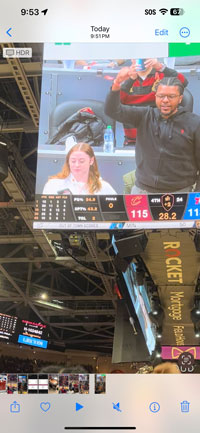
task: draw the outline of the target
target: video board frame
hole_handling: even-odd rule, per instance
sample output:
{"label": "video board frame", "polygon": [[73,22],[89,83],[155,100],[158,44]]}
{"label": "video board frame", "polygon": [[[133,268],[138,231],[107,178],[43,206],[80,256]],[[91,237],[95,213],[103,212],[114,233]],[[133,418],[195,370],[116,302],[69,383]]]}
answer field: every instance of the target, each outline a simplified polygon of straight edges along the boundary
{"label": "video board frame", "polygon": [[[126,181],[127,175],[133,178],[135,174],[137,144],[125,145],[122,124],[118,121],[110,119],[114,134],[114,151],[109,153],[104,152],[103,143],[103,131],[98,146],[92,146],[97,161],[102,179],[115,190],[114,194],[99,191],[79,194],[68,187],[63,189],[59,187],[57,192],[46,193],[45,185],[56,183],[63,185],[63,179],[59,178],[66,156],[73,147],[74,143],[69,143],[71,137],[67,135],[65,143],[59,138],[59,133],[65,124],[63,117],[63,111],[69,114],[69,104],[79,113],[79,105],[87,102],[94,109],[95,104],[99,116],[99,109],[103,110],[104,102],[117,75],[122,68],[130,67],[132,59],[123,60],[122,66],[117,59],[105,60],[91,60],[85,61],[77,60],[44,60],[41,105],[36,192],[36,202],[34,222],[34,229],[55,229],[98,230],[105,229],[109,230],[143,228],[185,228],[198,227],[200,218],[200,192],[194,191],[195,185],[189,190],[185,189],[173,192],[168,191],[162,192],[152,191],[147,194],[141,193],[136,194],[126,193],[127,186]],[[151,89],[151,100],[155,87],[155,83],[162,79],[163,70],[177,71],[178,77],[187,76],[185,80],[189,82],[187,91],[191,96],[190,105],[194,103],[194,116],[198,115],[197,102],[199,89],[195,87],[194,77],[188,76],[191,67],[195,67],[196,75],[200,67],[199,55],[191,57],[182,57],[158,59],[163,64],[161,75],[154,80]],[[109,120],[103,112],[102,119],[105,127]],[[57,124],[60,117],[62,124]],[[52,88],[49,93],[50,80]],[[192,110],[186,106],[186,111]],[[94,97],[95,85],[97,89]],[[154,107],[154,102],[149,104]],[[188,65],[189,62],[195,66]]]}

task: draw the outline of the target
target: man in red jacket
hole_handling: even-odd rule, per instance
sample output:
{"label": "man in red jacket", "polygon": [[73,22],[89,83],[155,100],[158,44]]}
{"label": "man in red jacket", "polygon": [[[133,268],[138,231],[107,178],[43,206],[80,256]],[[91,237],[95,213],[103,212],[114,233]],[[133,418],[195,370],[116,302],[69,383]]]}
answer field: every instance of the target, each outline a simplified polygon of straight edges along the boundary
{"label": "man in red jacket", "polygon": [[[121,85],[120,94],[120,102],[125,105],[142,106],[142,107],[149,106],[155,107],[155,87],[159,81],[166,77],[177,77],[186,88],[188,82],[184,75],[180,73],[173,69],[168,68],[166,65],[160,62],[156,59],[147,59],[143,61],[145,68],[142,70],[137,67],[137,61],[134,59],[130,68],[123,68],[124,72],[128,72],[129,78]],[[124,145],[134,145],[136,141],[137,129],[133,128],[129,125],[124,124]]]}

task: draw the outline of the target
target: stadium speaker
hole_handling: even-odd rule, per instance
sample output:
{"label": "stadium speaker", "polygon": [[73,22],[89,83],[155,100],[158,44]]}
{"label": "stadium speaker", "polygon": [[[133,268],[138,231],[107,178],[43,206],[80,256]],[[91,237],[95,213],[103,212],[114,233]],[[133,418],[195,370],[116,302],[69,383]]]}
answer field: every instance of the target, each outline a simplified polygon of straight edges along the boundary
{"label": "stadium speaker", "polygon": [[125,261],[124,257],[123,259],[118,253],[114,259],[114,264],[117,270],[122,272],[126,272],[127,269],[129,265],[132,261],[132,257],[127,257]]}
{"label": "stadium speaker", "polygon": [[0,182],[2,182],[8,175],[8,150],[6,142],[0,141]]}
{"label": "stadium speaker", "polygon": [[118,252],[121,257],[125,257],[138,255],[142,253],[145,249],[147,244],[147,237],[144,233],[136,235],[133,235],[129,237],[121,239],[115,241],[115,243],[118,249]]}
{"label": "stadium speaker", "polygon": [[196,249],[197,252],[200,252],[200,232],[198,229],[197,232],[194,238],[194,242]]}

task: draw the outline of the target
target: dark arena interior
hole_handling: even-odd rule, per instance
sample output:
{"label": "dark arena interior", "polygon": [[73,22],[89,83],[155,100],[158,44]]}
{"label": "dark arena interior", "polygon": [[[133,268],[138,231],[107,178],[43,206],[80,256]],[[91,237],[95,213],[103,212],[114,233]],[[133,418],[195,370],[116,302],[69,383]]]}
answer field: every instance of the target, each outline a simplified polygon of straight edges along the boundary
{"label": "dark arena interior", "polygon": [[[153,366],[167,360],[177,361],[182,352],[192,353],[196,362],[194,372],[198,372],[200,355],[200,231],[197,227],[187,228],[158,228],[126,230],[96,230],[33,229],[38,138],[43,55],[43,44],[20,44],[20,48],[32,47],[32,59],[3,58],[2,51],[5,46],[18,48],[19,44],[1,44],[0,69],[0,274],[0,373],[29,373],[41,371],[49,366],[68,369],[81,366],[89,373],[109,373],[113,372],[136,373],[142,369]],[[1,331],[6,318],[13,322],[16,318],[18,324],[38,324],[37,333],[41,333],[41,324],[46,327],[44,339],[48,344],[45,349],[23,344],[23,337],[28,331],[20,329],[15,337]]]}

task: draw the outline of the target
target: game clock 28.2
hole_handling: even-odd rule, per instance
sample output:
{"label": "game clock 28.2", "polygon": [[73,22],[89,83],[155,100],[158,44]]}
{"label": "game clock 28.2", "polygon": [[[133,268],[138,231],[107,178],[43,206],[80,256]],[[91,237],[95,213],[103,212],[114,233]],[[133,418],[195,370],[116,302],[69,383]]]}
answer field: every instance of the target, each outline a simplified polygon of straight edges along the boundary
{"label": "game clock 28.2", "polygon": [[177,215],[176,212],[171,212],[173,213],[167,212],[160,212],[159,215],[159,220],[175,220],[177,219]]}

